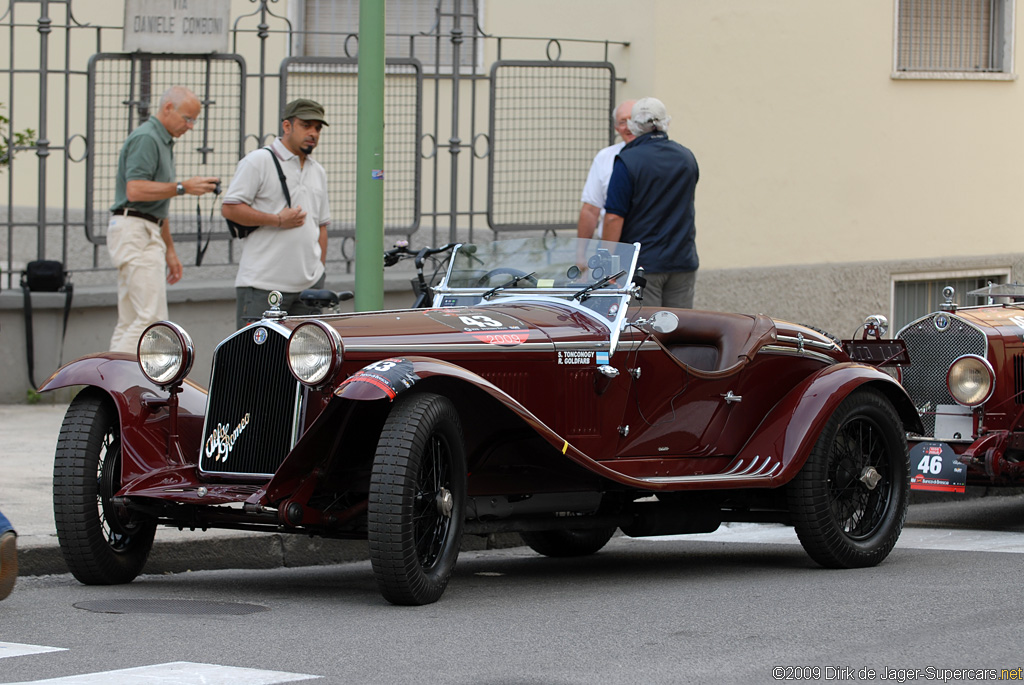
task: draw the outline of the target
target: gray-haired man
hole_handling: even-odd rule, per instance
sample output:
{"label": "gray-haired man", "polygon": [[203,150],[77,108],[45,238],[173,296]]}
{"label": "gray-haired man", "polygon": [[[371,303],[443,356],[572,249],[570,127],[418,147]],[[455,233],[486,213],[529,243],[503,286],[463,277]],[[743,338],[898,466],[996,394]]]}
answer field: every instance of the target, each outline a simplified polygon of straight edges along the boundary
{"label": "gray-haired man", "polygon": [[666,133],[670,120],[663,103],[655,98],[642,98],[633,107],[628,126],[636,138],[625,146],[615,160],[608,191],[603,239],[616,242],[640,242],[639,265],[645,269],[647,280],[644,296],[644,305],[692,308],[696,273],[699,263],[695,241],[694,198],[700,170],[691,150],[669,139]]}

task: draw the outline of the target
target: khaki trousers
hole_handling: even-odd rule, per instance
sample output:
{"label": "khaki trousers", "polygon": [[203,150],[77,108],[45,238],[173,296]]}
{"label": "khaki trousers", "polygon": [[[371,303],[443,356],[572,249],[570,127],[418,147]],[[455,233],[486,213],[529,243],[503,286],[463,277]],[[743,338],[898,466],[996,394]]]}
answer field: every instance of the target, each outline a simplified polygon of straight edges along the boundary
{"label": "khaki trousers", "polygon": [[113,264],[118,270],[118,320],[111,339],[110,350],[136,354],[139,338],[148,325],[168,318],[166,291],[166,248],[158,225],[140,218],[119,215],[112,217],[108,227],[107,244]]}

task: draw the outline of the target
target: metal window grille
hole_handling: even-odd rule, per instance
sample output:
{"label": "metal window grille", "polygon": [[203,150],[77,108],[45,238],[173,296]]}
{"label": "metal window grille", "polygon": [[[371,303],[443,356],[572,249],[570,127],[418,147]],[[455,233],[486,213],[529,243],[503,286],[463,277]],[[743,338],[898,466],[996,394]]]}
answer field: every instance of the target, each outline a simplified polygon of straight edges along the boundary
{"label": "metal window grille", "polygon": [[899,0],[897,39],[897,71],[948,72],[1002,72],[1008,70],[1010,60],[1008,54],[1011,43],[1007,35],[1012,29],[1008,17],[1013,0]]}
{"label": "metal window grille", "polygon": [[940,304],[945,302],[942,292],[946,286],[953,286],[955,293],[954,302],[962,307],[985,304],[985,298],[966,295],[969,291],[985,287],[990,284],[1007,282],[1005,274],[991,274],[971,277],[955,278],[944,278],[929,280],[904,280],[894,282],[894,305],[892,330],[898,330],[915,320],[939,309]]}
{"label": "metal window grille", "polygon": [[488,221],[494,231],[526,230],[540,228],[573,229],[578,221],[580,192],[596,152],[611,143],[610,113],[614,107],[615,87],[614,66],[609,63],[503,61],[495,63],[491,72],[491,118],[488,197]]}
{"label": "metal window grille", "polygon": [[[436,36],[449,36],[457,18],[468,45],[478,45],[476,27],[479,13],[479,0],[388,0],[385,9],[385,23],[386,27],[385,52],[386,57],[411,57],[417,59],[428,69],[453,67],[454,46],[450,40],[436,42]],[[358,50],[359,0],[304,0],[301,17],[304,24],[300,54],[312,57],[356,57]],[[480,57],[478,49],[459,49],[459,65],[464,68],[473,68]],[[339,41],[339,35],[351,36]]]}

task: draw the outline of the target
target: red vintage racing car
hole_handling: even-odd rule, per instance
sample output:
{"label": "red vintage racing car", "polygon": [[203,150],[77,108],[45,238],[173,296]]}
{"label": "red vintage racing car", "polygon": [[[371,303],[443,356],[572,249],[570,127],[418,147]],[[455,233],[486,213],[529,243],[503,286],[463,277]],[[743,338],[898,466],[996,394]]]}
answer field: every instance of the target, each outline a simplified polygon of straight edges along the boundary
{"label": "red vintage racing car", "polygon": [[901,369],[900,379],[921,415],[924,433],[909,436],[913,489],[964,493],[966,485],[997,486],[1024,486],[1024,303],[1024,284],[993,284],[967,294],[985,298],[987,305],[958,307],[953,301],[955,294],[950,286],[944,289],[945,302],[939,310],[914,321],[902,328],[894,337],[905,346],[911,364]]}
{"label": "red vintage racing car", "polygon": [[208,392],[187,378],[195,351],[187,331],[170,321],[153,324],[140,339],[137,356],[109,353],[78,359],[54,373],[42,389],[82,384],[61,428],[55,462],[54,503],[60,545],[73,575],[83,583],[123,583],[142,572],[158,525],[191,528],[226,527],[368,540],[373,571],[383,597],[396,604],[426,604],[443,595],[464,536],[516,530],[533,550],[552,557],[596,553],[618,529],[631,536],[710,532],[724,521],[774,521],[793,525],[810,557],[825,567],[866,567],[885,560],[900,535],[909,499],[906,433],[922,431],[916,409],[896,379],[872,366],[852,361],[835,339],[810,328],[755,315],[643,307],[637,245],[547,236],[456,246],[442,281],[433,290],[434,308],[291,318],[276,308],[224,340],[215,351]]}

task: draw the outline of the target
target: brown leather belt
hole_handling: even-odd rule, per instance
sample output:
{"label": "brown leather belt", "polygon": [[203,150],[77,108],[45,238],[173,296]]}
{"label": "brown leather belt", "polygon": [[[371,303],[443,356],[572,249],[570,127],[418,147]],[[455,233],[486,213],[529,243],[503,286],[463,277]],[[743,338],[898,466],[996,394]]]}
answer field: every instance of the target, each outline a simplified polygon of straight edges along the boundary
{"label": "brown leather belt", "polygon": [[112,212],[114,216],[125,216],[139,218],[153,223],[161,226],[162,219],[150,214],[145,213],[130,209],[119,209]]}

